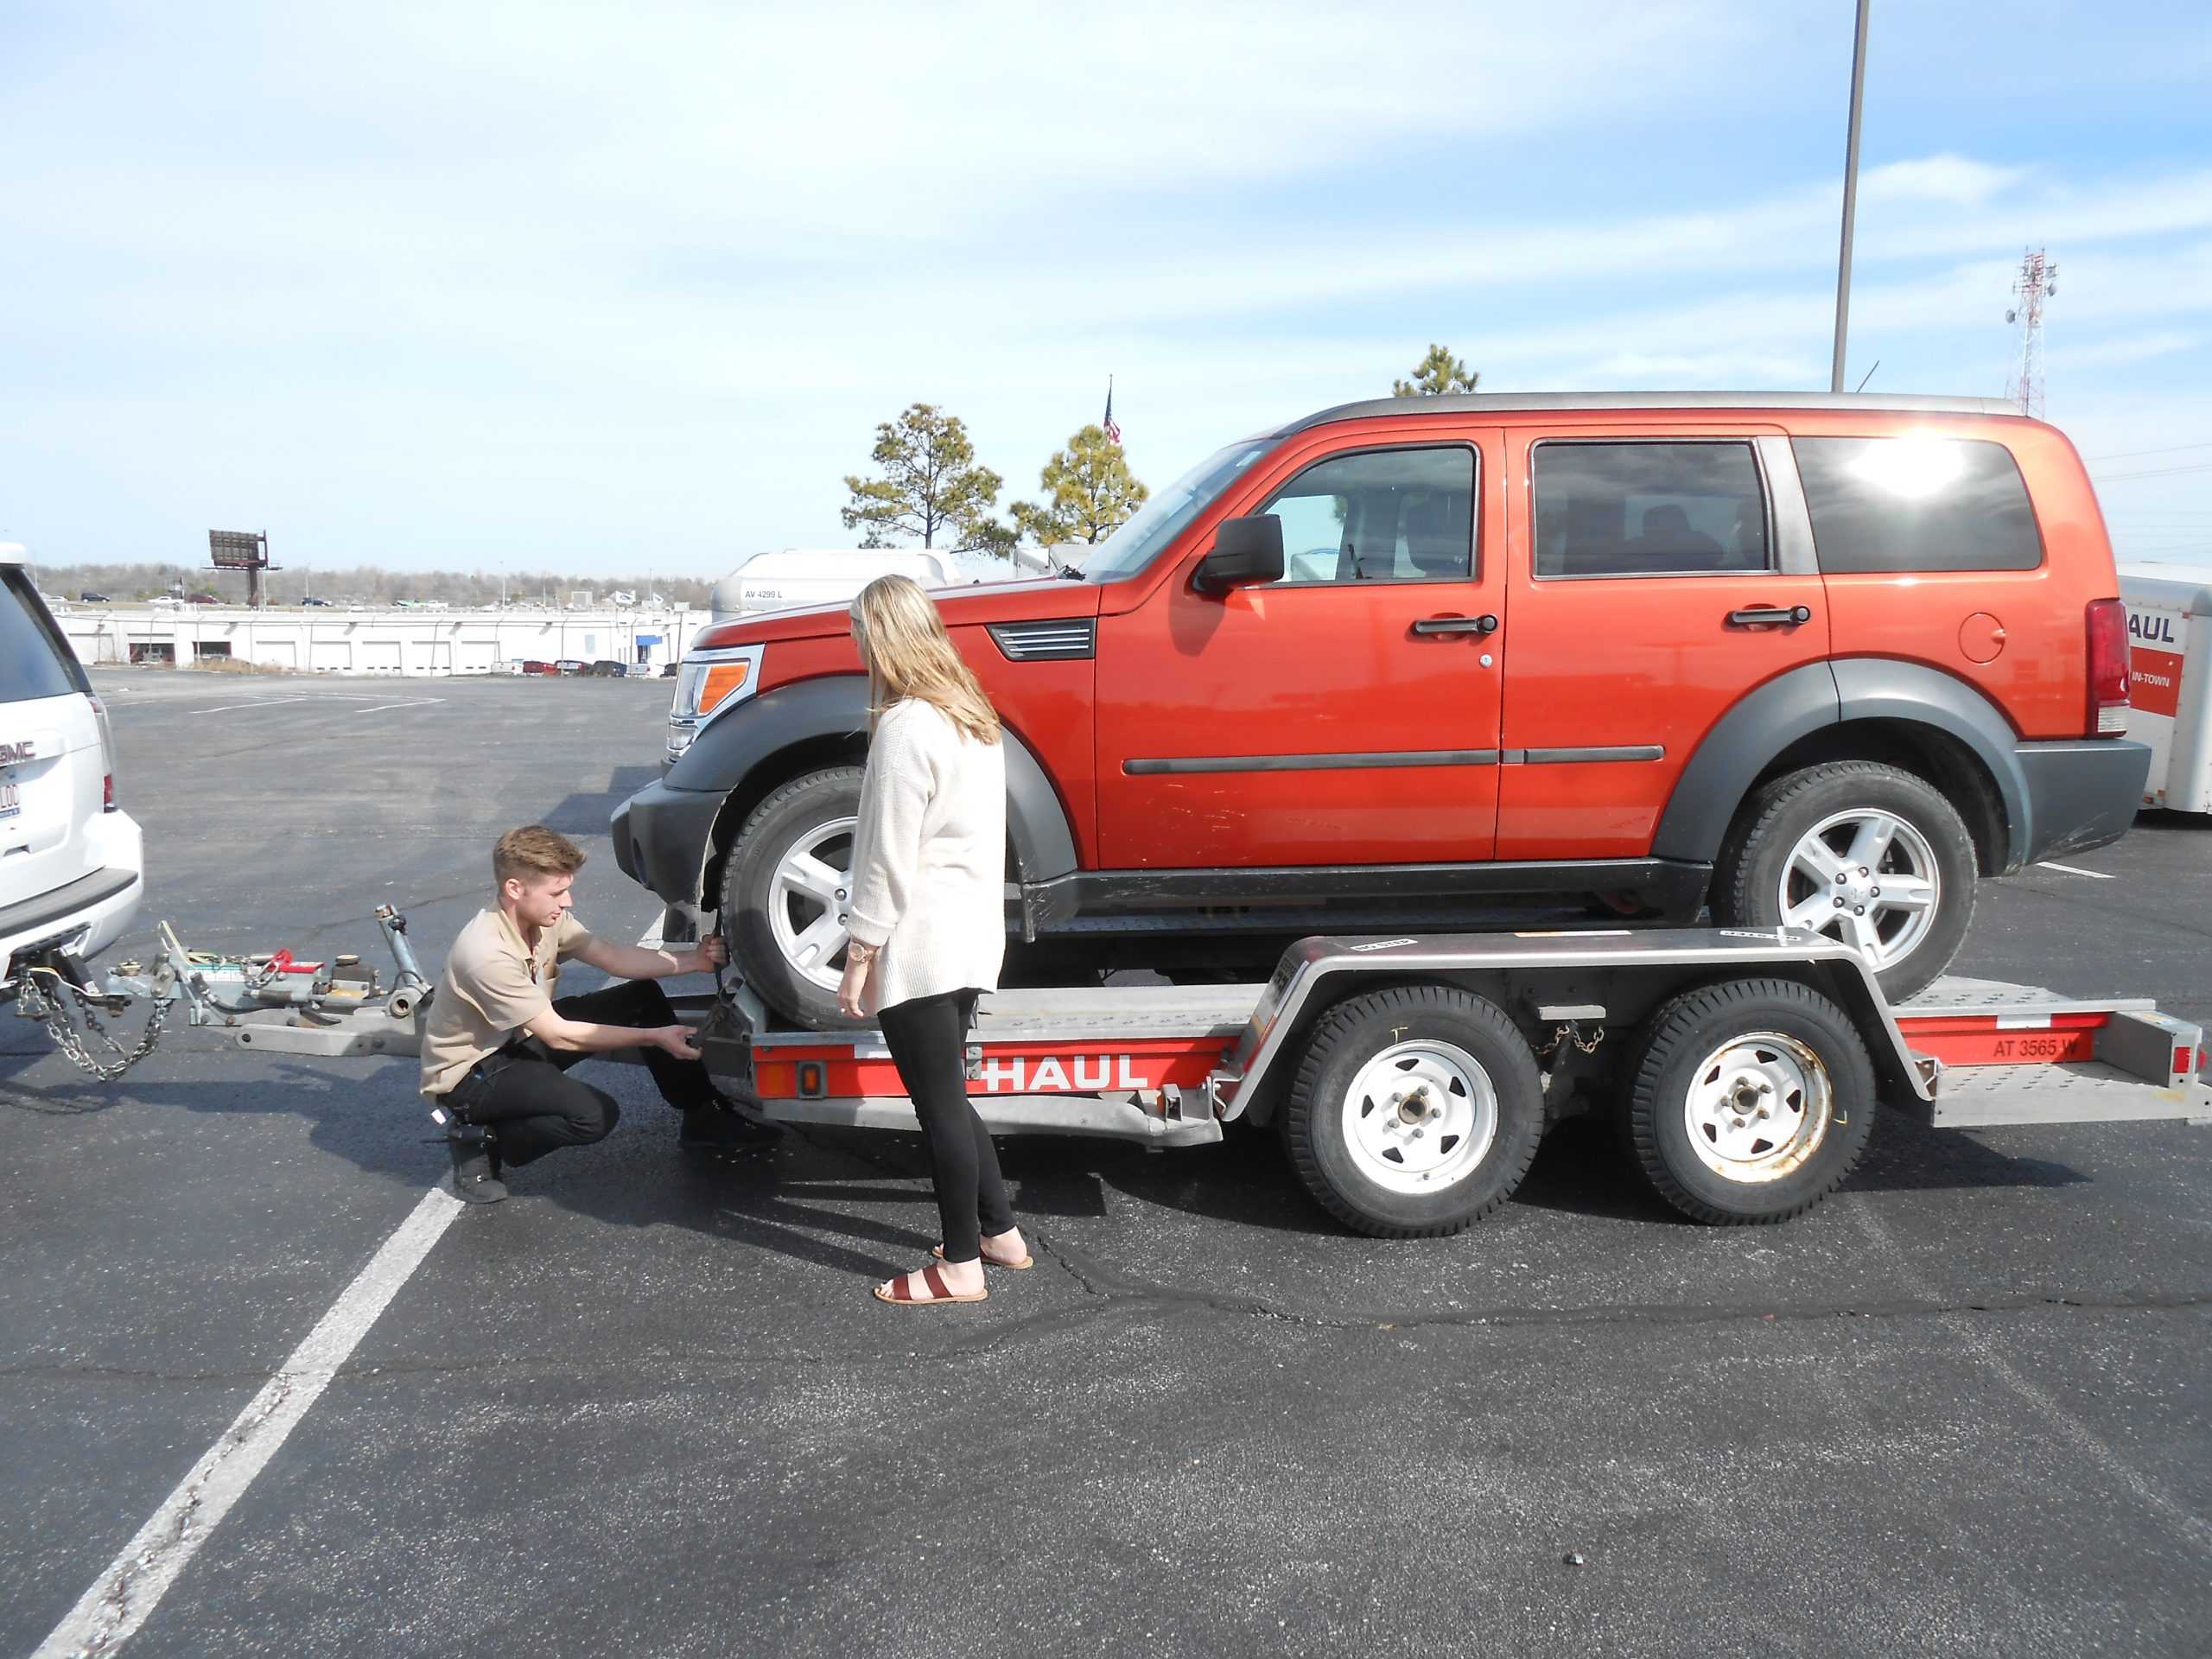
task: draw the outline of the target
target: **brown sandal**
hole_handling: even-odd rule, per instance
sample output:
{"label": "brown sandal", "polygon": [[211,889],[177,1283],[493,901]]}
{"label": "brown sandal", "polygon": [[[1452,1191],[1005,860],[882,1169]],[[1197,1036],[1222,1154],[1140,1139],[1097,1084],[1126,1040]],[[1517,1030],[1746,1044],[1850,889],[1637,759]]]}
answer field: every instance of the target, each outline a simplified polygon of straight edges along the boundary
{"label": "brown sandal", "polygon": [[[1017,1271],[1028,1269],[1033,1266],[1033,1255],[1026,1254],[1022,1259],[1017,1262],[998,1260],[979,1252],[979,1258],[986,1266],[997,1267]],[[944,1260],[944,1245],[940,1243],[932,1247],[932,1255],[939,1261]]]}
{"label": "brown sandal", "polygon": [[988,1288],[970,1294],[955,1294],[950,1291],[938,1267],[932,1264],[921,1270],[925,1284],[931,1294],[925,1298],[911,1294],[911,1274],[903,1274],[891,1281],[888,1291],[882,1286],[874,1287],[872,1294],[880,1301],[900,1306],[926,1306],[973,1303],[988,1300]]}

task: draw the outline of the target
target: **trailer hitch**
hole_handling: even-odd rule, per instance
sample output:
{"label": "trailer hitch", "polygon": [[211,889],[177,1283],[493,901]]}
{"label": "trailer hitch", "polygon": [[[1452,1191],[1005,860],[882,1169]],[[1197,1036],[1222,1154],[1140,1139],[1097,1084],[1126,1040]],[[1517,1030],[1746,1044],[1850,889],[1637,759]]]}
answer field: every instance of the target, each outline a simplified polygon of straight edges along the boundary
{"label": "trailer hitch", "polygon": [[[373,912],[395,966],[391,986],[350,955],[323,961],[302,961],[288,950],[234,957],[188,950],[166,920],[156,925],[156,953],[149,965],[125,960],[101,981],[63,944],[32,953],[10,985],[19,1016],[40,1020],[67,1057],[100,1082],[113,1081],[152,1051],[172,1006],[182,1001],[189,1026],[232,1029],[237,1045],[308,1053],[412,1052],[419,1049],[419,1018],[434,989],[412,952],[404,915],[386,903]],[[148,1023],[137,1045],[128,1050],[100,1024],[100,1014],[118,1015],[141,1001],[149,1005]],[[287,1014],[288,1023],[274,1025],[251,1016]],[[94,1044],[118,1058],[103,1060],[94,1052]]]}

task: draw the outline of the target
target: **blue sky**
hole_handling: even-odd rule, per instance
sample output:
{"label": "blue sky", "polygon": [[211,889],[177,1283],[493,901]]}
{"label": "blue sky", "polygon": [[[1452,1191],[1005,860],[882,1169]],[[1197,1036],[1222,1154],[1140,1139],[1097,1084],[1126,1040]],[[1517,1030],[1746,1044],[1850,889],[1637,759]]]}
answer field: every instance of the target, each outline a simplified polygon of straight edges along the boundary
{"label": "blue sky", "polygon": [[[1162,484],[1221,442],[1317,407],[1382,391],[1437,340],[1497,389],[1826,386],[1852,24],[1851,3],[1545,4],[1025,6],[399,3],[138,5],[11,0],[0,16],[0,528],[43,559],[200,559],[209,525],[268,527],[281,563],[717,575],[760,548],[851,544],[836,514],[881,421],[918,398],[960,414],[1014,497],[1116,382],[1116,412],[1139,475]],[[2093,461],[2122,558],[2212,556],[2212,7],[1874,3],[1850,365],[1878,390],[2001,394],[2014,341],[2002,318],[2023,245],[2047,245],[2062,270],[2045,334],[2049,414]]]}

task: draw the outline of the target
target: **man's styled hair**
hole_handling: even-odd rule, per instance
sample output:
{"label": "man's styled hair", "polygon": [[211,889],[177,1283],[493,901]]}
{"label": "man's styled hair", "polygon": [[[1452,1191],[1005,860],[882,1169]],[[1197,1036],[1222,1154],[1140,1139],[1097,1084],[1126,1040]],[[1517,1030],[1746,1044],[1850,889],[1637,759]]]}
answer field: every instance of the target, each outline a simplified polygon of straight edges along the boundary
{"label": "man's styled hair", "polygon": [[539,823],[509,830],[496,842],[493,856],[495,883],[503,884],[510,877],[526,880],[533,877],[573,874],[586,862],[586,854],[568,838]]}

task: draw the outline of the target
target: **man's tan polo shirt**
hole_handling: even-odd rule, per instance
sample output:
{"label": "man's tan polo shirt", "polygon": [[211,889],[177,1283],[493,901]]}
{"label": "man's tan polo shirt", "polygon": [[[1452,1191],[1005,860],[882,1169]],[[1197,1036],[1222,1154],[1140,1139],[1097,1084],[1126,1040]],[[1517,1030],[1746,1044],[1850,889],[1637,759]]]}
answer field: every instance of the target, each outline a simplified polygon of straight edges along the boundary
{"label": "man's tan polo shirt", "polygon": [[504,911],[493,906],[480,912],[462,929],[448,956],[443,976],[429,1005],[423,1042],[421,1092],[437,1096],[451,1090],[477,1062],[502,1047],[516,1033],[549,1009],[556,994],[560,962],[575,955],[593,936],[571,915],[564,915],[557,928],[542,930],[535,949],[528,945]]}

